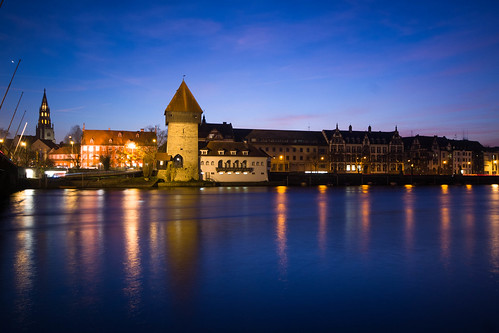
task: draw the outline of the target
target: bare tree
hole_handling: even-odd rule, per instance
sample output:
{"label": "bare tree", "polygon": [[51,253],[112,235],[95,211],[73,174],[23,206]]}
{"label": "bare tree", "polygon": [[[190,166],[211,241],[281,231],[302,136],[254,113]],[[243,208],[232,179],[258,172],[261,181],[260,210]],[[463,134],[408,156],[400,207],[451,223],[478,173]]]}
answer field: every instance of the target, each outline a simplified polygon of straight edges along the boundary
{"label": "bare tree", "polygon": [[73,141],[75,143],[79,143],[81,142],[82,134],[83,133],[82,130],[79,125],[74,125],[66,135],[64,138],[64,143],[70,143],[70,141]]}

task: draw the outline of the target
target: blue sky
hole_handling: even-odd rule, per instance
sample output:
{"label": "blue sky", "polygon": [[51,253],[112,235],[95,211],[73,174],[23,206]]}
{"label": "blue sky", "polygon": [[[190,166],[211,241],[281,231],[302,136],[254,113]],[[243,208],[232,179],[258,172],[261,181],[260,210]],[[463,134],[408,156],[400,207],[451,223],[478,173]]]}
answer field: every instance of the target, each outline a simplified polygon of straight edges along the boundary
{"label": "blue sky", "polygon": [[28,134],[34,134],[40,105],[45,87],[58,142],[74,124],[85,125],[87,129],[112,129],[135,130],[150,125],[164,125],[164,110],[181,82],[183,75],[209,122],[231,122],[235,127],[310,130],[333,129],[338,122],[340,128],[363,130],[371,125],[374,130],[391,131],[397,125],[402,135],[437,135],[460,139],[464,136],[487,145],[499,145],[499,2],[495,1],[170,1],[31,1],[5,0],[0,10],[0,90],[2,98],[19,57],[22,62],[0,114],[0,127],[6,128],[21,92],[25,93],[15,121],[16,128],[23,111],[27,110]]}

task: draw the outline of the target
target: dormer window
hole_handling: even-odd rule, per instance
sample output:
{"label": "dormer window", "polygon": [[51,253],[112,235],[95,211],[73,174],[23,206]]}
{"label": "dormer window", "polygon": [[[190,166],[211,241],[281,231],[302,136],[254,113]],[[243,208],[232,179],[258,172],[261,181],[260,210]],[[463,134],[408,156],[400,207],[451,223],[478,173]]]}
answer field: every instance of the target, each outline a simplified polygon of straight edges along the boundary
{"label": "dormer window", "polygon": [[140,134],[138,133],[136,133],[136,138],[139,138]]}
{"label": "dormer window", "polygon": [[247,156],[249,152],[247,150],[243,150],[245,151],[242,151],[242,154]]}
{"label": "dormer window", "polygon": [[122,132],[119,132],[118,135],[118,137],[122,137]]}
{"label": "dormer window", "polygon": [[200,153],[201,151],[201,155],[207,155],[208,151],[206,150],[201,150]]}
{"label": "dormer window", "polygon": [[90,144],[93,144],[94,143],[94,139],[92,137],[90,140]]}
{"label": "dormer window", "polygon": [[111,137],[109,140],[109,143],[112,143],[113,141]]}
{"label": "dormer window", "polygon": [[224,150],[218,150],[218,155],[224,155]]}
{"label": "dormer window", "polygon": [[230,153],[232,155],[236,155],[237,152],[235,150],[231,150]]}

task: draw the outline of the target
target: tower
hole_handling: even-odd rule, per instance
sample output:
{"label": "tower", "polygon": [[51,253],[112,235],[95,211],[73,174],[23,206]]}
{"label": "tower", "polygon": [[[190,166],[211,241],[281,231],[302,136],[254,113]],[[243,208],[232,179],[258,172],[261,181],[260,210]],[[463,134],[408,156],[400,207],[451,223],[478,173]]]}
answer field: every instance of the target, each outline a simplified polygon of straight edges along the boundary
{"label": "tower", "polygon": [[48,105],[46,94],[46,90],[44,88],[44,93],[41,105],[39,109],[39,118],[38,123],[36,127],[36,138],[44,140],[49,140],[55,143],[55,138],[53,125],[51,122],[50,113],[50,109]]}
{"label": "tower", "polygon": [[183,79],[183,81],[165,110],[165,121],[168,128],[167,153],[172,156],[171,175],[171,180],[176,181],[187,181],[199,179],[199,164],[198,141],[198,127],[201,121],[202,110]]}

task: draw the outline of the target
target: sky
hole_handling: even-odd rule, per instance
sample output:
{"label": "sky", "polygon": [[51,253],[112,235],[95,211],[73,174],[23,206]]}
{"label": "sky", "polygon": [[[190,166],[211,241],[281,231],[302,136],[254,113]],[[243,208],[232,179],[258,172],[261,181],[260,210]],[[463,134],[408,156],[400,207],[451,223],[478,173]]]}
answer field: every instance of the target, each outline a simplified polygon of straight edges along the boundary
{"label": "sky", "polygon": [[354,130],[392,131],[397,126],[401,135],[438,135],[450,138],[476,140],[487,146],[499,146],[499,1],[373,1],[237,1],[123,1],[5,0],[0,10],[0,92],[2,98],[18,60],[22,60],[0,113],[0,128],[7,128],[20,95],[24,93],[10,133],[15,131],[26,109],[27,134],[34,135],[43,93],[45,88],[58,143],[75,124],[90,129],[134,130],[155,125],[165,128],[164,111],[185,76],[185,81],[203,110],[208,122],[228,122],[237,128],[312,130],[334,129],[337,125],[346,131],[351,124]]}

